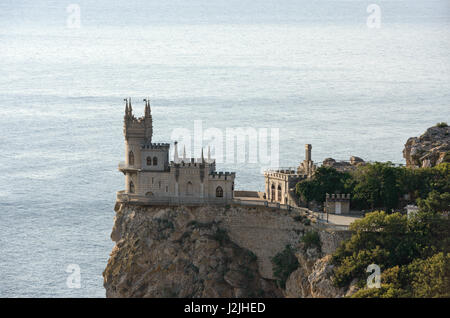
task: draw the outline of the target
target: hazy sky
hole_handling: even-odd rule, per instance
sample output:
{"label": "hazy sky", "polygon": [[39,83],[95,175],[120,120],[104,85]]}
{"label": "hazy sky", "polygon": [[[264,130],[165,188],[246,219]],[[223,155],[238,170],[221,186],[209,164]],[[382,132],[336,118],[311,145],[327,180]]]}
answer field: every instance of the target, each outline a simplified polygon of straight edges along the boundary
{"label": "hazy sky", "polygon": [[368,14],[366,10],[370,4],[376,4],[380,6],[384,23],[419,23],[450,22],[450,1],[446,0],[294,0],[211,0],[162,0],[158,1],[138,0],[98,0],[94,1],[82,0],[64,1],[58,0],[1,0],[0,5],[0,24],[2,28],[15,28],[35,26],[64,26],[67,18],[66,6],[77,3],[80,7],[83,26],[99,27],[104,26],[139,25],[177,23],[199,24],[208,23],[309,23],[313,22],[322,23],[365,23]]}

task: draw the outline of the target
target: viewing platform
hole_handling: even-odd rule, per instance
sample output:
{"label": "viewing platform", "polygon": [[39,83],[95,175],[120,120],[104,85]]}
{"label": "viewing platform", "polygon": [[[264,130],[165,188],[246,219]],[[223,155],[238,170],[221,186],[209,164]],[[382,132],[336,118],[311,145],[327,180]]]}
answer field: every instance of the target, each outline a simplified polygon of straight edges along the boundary
{"label": "viewing platform", "polygon": [[135,167],[127,164],[124,162],[120,162],[118,165],[118,170],[124,173],[129,172],[136,172],[142,170],[140,169]]}

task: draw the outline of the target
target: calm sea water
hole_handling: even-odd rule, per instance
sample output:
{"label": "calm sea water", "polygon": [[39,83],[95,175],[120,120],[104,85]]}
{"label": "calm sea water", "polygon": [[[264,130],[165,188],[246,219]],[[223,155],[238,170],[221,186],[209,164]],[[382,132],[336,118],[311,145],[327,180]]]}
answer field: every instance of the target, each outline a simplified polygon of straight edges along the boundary
{"label": "calm sea water", "polygon": [[[266,127],[280,129],[280,166],[296,166],[303,158],[305,142],[313,144],[313,160],[320,161],[327,157],[347,160],[352,154],[373,160],[403,162],[402,151],[406,138],[418,135],[438,121],[450,121],[450,4],[447,0],[387,1],[260,1],[256,4],[252,1],[114,1],[78,1],[81,11],[81,29],[66,28],[68,1],[10,1],[0,2],[0,185],[0,297],[103,297],[102,274],[113,245],[109,237],[113,223],[115,192],[123,188],[123,176],[117,170],[117,163],[124,158],[122,127],[124,97],[131,96],[139,115],[143,112],[142,97],[152,98],[155,141],[168,142],[174,128],[193,129],[193,120],[202,120],[204,128]],[[237,171],[237,189],[262,189],[261,167],[256,164],[223,164],[218,169]],[[366,24],[367,5],[377,3],[381,9],[381,29],[369,29]],[[67,288],[68,264],[79,264],[81,271],[81,289]]]}

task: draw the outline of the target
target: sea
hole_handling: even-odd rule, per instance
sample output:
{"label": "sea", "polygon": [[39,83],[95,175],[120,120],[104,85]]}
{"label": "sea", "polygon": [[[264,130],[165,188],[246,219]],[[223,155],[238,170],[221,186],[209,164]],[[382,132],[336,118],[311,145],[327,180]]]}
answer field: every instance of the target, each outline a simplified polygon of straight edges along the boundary
{"label": "sea", "polygon": [[[296,167],[304,158],[304,144],[312,144],[312,159],[319,163],[328,156],[343,161],[354,155],[366,160],[405,163],[402,151],[407,138],[421,134],[436,123],[450,120],[450,2],[446,0],[232,0],[88,1],[0,0],[0,297],[105,297],[102,274],[113,246],[110,235],[113,224],[116,192],[124,188],[124,177],[116,168],[125,157],[123,129],[124,98],[131,97],[134,111],[138,117],[144,113],[144,97],[151,100],[154,133],[152,141],[173,143],[177,132],[194,133],[195,124],[227,135],[227,130],[242,128],[275,133],[269,143],[277,146],[278,167]],[[236,171],[236,189],[262,191],[264,182],[262,174],[268,163],[251,161],[250,147],[246,147],[244,162],[237,159],[218,162],[217,170]],[[198,157],[205,140],[187,152]]]}

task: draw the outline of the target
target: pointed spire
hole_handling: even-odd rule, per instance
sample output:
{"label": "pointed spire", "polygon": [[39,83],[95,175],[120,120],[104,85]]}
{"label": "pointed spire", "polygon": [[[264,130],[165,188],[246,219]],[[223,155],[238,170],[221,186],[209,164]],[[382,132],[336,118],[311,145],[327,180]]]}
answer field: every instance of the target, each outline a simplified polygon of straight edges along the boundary
{"label": "pointed spire", "polygon": [[183,160],[186,160],[186,148],[184,144],[183,151]]}
{"label": "pointed spire", "polygon": [[128,106],[128,101],[125,97],[124,101],[126,102],[125,112],[125,116],[127,116],[129,111]]}
{"label": "pointed spire", "polygon": [[143,100],[145,103],[145,109],[144,114],[145,112],[145,117],[149,117],[150,116],[149,111],[149,100],[146,98],[143,99]]}
{"label": "pointed spire", "polygon": [[128,103],[130,117],[132,114],[132,108],[131,101],[131,97],[128,98]]}
{"label": "pointed spire", "polygon": [[177,147],[178,142],[176,140],[174,143],[174,162],[177,163],[178,163],[179,159],[178,154],[178,145]]}
{"label": "pointed spire", "polygon": [[204,157],[203,147],[202,146],[201,153],[201,160],[203,164],[205,162]]}
{"label": "pointed spire", "polygon": [[208,157],[207,158],[209,163],[211,160],[210,146],[208,144],[208,154],[207,155]]}

